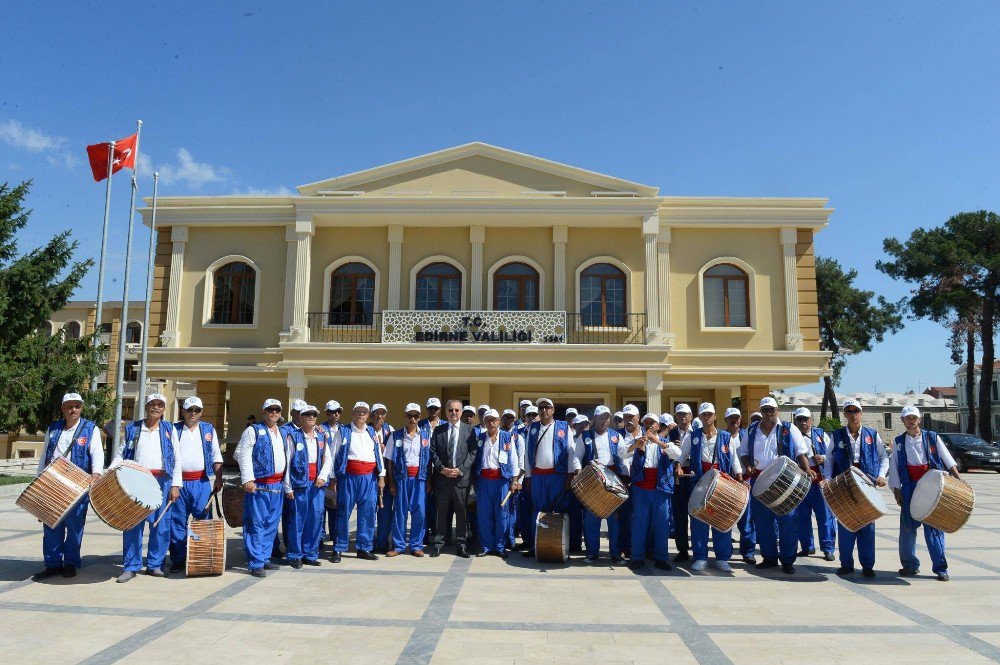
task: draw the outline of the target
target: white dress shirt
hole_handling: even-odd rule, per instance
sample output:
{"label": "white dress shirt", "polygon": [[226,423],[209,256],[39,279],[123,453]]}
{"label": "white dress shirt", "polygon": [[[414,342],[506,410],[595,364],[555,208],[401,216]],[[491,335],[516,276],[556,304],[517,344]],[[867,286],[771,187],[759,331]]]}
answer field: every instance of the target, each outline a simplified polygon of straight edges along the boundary
{"label": "white dress shirt", "polygon": [[[904,444],[907,464],[915,466],[929,464],[925,454],[923,441],[922,434],[914,437],[906,433]],[[898,448],[894,448],[889,465],[888,478],[888,483],[891,488],[901,488],[901,481],[898,470]],[[949,470],[956,465],[953,457],[942,440],[937,438],[936,450],[946,470]]]}
{"label": "white dress shirt", "polygon": [[619,437],[618,450],[619,459],[621,460],[621,468],[618,472],[625,476],[629,476],[631,472],[631,465],[634,451],[629,451],[629,447],[633,444],[636,438],[642,435],[642,428],[637,428],[634,432],[630,432],[626,429]]}
{"label": "white dress shirt", "polygon": [[[364,462],[378,463],[375,456],[375,443],[366,426],[360,429],[352,422],[351,427],[349,446],[347,456],[348,461],[353,460]],[[332,448],[334,457],[338,454],[341,447],[345,444],[338,428],[333,435],[334,440]],[[384,464],[378,476],[384,477],[385,473]]]}
{"label": "white dress shirt", "polygon": [[513,441],[510,442],[510,451],[500,450],[499,433],[492,439],[488,434],[483,442],[482,461],[482,469],[499,469],[501,464],[506,462],[509,456],[512,469],[512,479],[517,477],[520,472],[520,467]]}
{"label": "white dress shirt", "polygon": [[[316,428],[312,433],[308,434],[303,431],[303,435],[306,439],[304,445],[307,451],[309,464],[316,464],[318,457],[318,438]],[[330,447],[327,448],[323,463],[317,470],[317,479],[325,483],[329,479],[333,466],[333,456]],[[293,490],[291,483],[291,470],[290,465],[285,469],[283,484],[286,492],[292,492]],[[295,443],[289,441],[286,435],[285,450],[286,458],[290,460],[295,452]]]}
{"label": "white dress shirt", "polygon": [[[175,461],[171,485],[178,487],[182,486],[181,465],[179,443],[172,424],[160,420],[151,431],[147,426],[144,419],[141,424],[139,436],[136,442],[133,462],[151,471],[165,471],[160,442],[160,427],[170,427],[170,440]],[[110,468],[119,467],[123,460],[122,452],[120,449]]]}
{"label": "white dress shirt", "polygon": [[[778,421],[769,433],[765,434],[762,428],[758,427],[756,431],[756,438],[754,444],[754,459],[750,460],[753,467],[758,470],[763,470],[778,457],[778,436],[782,423]],[[796,427],[790,425],[790,445],[793,459],[800,455],[809,453],[809,447]],[[747,434],[741,435],[741,443],[739,447],[739,456],[749,456],[749,428]]]}
{"label": "white dress shirt", "polygon": [[[404,464],[408,467],[419,465],[422,442],[421,431],[418,429],[412,434],[404,430],[401,439],[392,446],[387,445],[384,451],[384,458],[388,465],[393,463],[395,448],[403,448]],[[390,441],[395,440],[392,437]]]}
{"label": "white dress shirt", "polygon": [[[716,435],[709,437],[704,435],[701,451],[701,462],[712,464],[717,459],[716,450],[718,439],[718,429]],[[730,444],[730,452],[732,468],[731,472],[734,476],[743,472],[738,452],[739,444],[735,437],[731,437]],[[692,444],[692,435],[693,429],[684,434],[680,444],[681,454],[680,460],[683,465],[690,465],[689,461]]]}
{"label": "white dress shirt", "polygon": [[[610,466],[613,462],[613,457],[611,451],[611,440],[612,430],[608,429],[603,434],[599,434],[594,429],[593,436],[593,460],[605,466]],[[586,446],[582,435],[576,438],[577,448],[577,460],[581,468]]]}
{"label": "white dress shirt", "polygon": [[[876,432],[875,440],[872,445],[875,445],[880,461],[878,477],[885,478],[889,470],[889,460],[887,452],[879,434]],[[847,434],[848,441],[851,447],[851,453],[850,458],[853,463],[860,463],[860,459],[862,440],[862,429],[859,429],[858,434],[852,435],[848,429]],[[828,442],[828,454],[824,463],[823,472],[824,477],[832,479],[834,451]]]}
{"label": "white dress shirt", "polygon": [[[199,425],[195,425],[193,429],[182,424],[179,438],[181,470],[185,472],[202,471],[205,467],[204,453]],[[221,464],[223,460],[218,436],[213,426],[211,432],[212,437],[213,465],[217,463]]]}
{"label": "white dress shirt", "polygon": [[[247,427],[243,433],[236,449],[235,454],[240,469],[242,484],[255,481],[253,463],[253,450],[257,437],[256,430],[252,427]],[[280,430],[276,426],[269,429],[269,437],[271,441],[275,474],[284,474],[286,465],[285,446]]]}
{"label": "white dress shirt", "polygon": [[[104,453],[100,433],[100,428],[95,426],[89,440],[87,442],[91,457],[91,467],[90,472],[98,474],[102,472],[103,468]],[[62,430],[52,456],[52,461],[61,457],[70,457],[69,453],[70,447],[76,443],[74,436],[79,427],[80,421],[70,428]],[[43,449],[36,472],[36,476],[40,475],[45,469],[45,449]],[[45,438],[44,444],[47,448],[49,439]]]}
{"label": "white dress shirt", "polygon": [[[539,424],[539,439],[536,443],[534,467],[541,469],[553,469],[555,465],[553,440],[554,440],[556,428],[554,419],[549,425]],[[567,429],[570,440],[566,442],[567,454],[567,459],[565,472],[570,473],[579,468],[575,447],[573,440],[572,427]],[[531,477],[531,467],[526,459],[525,476]],[[527,438],[528,432],[526,429],[524,444],[527,448]]]}

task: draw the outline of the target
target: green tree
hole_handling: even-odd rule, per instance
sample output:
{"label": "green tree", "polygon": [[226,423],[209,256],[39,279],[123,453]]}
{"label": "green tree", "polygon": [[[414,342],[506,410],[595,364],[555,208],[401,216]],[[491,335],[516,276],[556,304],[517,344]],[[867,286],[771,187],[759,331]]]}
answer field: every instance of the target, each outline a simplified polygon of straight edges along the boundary
{"label": "green tree", "polygon": [[834,388],[838,385],[849,354],[871,351],[874,342],[882,342],[886,334],[896,332],[902,328],[902,303],[891,303],[882,296],[875,296],[874,292],[856,288],[853,283],[857,276],[857,270],[845,271],[838,261],[828,258],[816,257],[816,275],[820,340],[824,349],[832,353],[830,364],[831,375],[824,377],[824,393],[821,408],[820,420],[826,419],[828,407],[833,418],[839,419],[839,409]]}
{"label": "green tree", "polygon": [[22,206],[32,184],[27,181],[12,188],[7,182],[0,184],[0,431],[27,431],[33,433],[46,428],[59,411],[60,396],[66,391],[84,392],[88,417],[101,421],[109,416],[107,389],[90,394],[82,390],[91,375],[105,369],[106,347],[96,346],[92,335],[68,340],[62,334],[48,335],[48,322],[52,312],[65,306],[93,261],[73,262],[72,256],[78,245],[67,232],[57,234],[44,246],[18,256],[16,236],[27,224],[31,212]]}
{"label": "green tree", "polygon": [[[991,414],[991,388],[995,358],[995,332],[1000,309],[997,302],[1000,291],[1000,214],[981,210],[976,212],[965,212],[954,215],[941,227],[933,229],[916,229],[905,243],[893,237],[883,241],[884,252],[894,260],[879,261],[877,267],[890,276],[913,284],[909,305],[916,315],[943,322],[950,312],[956,322],[966,320],[966,354],[975,353],[975,328],[978,327],[982,353],[977,418],[979,435],[990,441],[993,437]],[[974,363],[967,362],[967,379],[974,375]],[[967,387],[975,382],[967,380]]]}

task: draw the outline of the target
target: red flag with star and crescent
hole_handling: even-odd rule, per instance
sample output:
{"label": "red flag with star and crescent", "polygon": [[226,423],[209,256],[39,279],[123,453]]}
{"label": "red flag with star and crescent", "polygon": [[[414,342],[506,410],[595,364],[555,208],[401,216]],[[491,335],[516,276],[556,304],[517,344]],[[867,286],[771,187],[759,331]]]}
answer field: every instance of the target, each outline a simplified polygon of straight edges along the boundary
{"label": "red flag with star and crescent", "polygon": [[[137,133],[116,142],[111,172],[113,174],[124,168],[135,168]],[[86,147],[95,182],[100,182],[109,176],[108,169],[109,143],[100,143],[92,145]]]}

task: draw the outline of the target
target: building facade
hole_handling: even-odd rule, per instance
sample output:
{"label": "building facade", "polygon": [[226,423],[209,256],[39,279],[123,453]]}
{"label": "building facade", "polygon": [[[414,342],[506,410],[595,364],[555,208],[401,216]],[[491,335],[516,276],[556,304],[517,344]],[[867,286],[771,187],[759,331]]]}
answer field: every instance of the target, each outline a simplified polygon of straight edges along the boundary
{"label": "building facade", "polygon": [[[630,401],[651,412],[705,399],[726,405],[737,395],[749,404],[775,389],[815,382],[827,372],[829,354],[819,349],[813,235],[829,223],[827,199],[663,196],[654,188],[478,142],[298,187],[296,196],[159,197],[157,213],[157,251],[148,371],[171,391],[175,382],[195,382],[210,419],[229,423],[227,440],[236,440],[248,415],[256,414],[265,397],[302,398],[319,406],[331,398],[348,405],[359,399],[384,402],[397,422],[405,403],[433,396],[513,408],[521,398],[548,395],[563,407],[621,406]],[[152,211],[147,206],[141,213],[148,226]]]}
{"label": "building facade", "polygon": [[[994,438],[1000,437],[1000,360],[994,363],[994,372],[990,391],[991,403],[991,413]],[[956,371],[955,375],[958,404],[961,414],[961,430],[965,432],[969,419],[969,405],[966,399],[966,365],[962,364]],[[981,366],[977,364],[974,370],[974,379],[973,396],[977,401],[974,407],[979,408],[978,400],[981,370]]]}

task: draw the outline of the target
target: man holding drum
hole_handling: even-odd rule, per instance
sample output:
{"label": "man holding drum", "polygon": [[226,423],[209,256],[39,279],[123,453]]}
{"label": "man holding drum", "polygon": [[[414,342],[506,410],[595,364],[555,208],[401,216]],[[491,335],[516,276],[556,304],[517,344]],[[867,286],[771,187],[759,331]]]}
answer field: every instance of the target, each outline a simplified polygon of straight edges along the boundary
{"label": "man holding drum", "polygon": [[[954,459],[936,433],[922,430],[919,426],[921,415],[919,409],[913,405],[902,408],[901,417],[906,432],[896,437],[889,469],[889,483],[902,509],[900,519],[899,553],[902,567],[898,574],[905,576],[916,576],[919,571],[919,560],[916,555],[916,532],[921,523],[915,521],[910,514],[911,502],[917,483],[926,472],[932,469],[945,471],[956,479],[961,479]],[[934,572],[940,581],[948,581],[944,533],[940,530],[923,523],[925,542],[931,558]]]}
{"label": "man holding drum", "polygon": [[194,395],[183,402],[183,421],[173,424],[179,447],[182,483],[177,505],[173,508],[170,547],[171,573],[184,570],[187,553],[187,525],[189,515],[196,520],[205,519],[211,494],[222,491],[222,454],[216,430],[211,423],[200,421],[204,403]]}
{"label": "man holding drum", "polygon": [[[690,469],[682,467],[683,473],[677,478],[671,501],[672,520],[675,543],[678,553],[674,558],[674,562],[683,562],[689,559],[688,551],[689,547],[688,528],[689,521],[688,508],[691,488],[690,475]],[[688,404],[681,402],[676,405],[674,417],[677,427],[669,431],[669,440],[679,446],[685,435],[692,431],[692,413],[691,408]]]}
{"label": "man holding drum", "polygon": [[[104,455],[100,431],[94,422],[82,418],[83,398],[79,393],[67,393],[62,397],[61,408],[63,418],[53,423],[47,430],[45,453],[39,461],[36,477],[56,458],[65,458],[85,471],[89,471],[95,480],[100,477],[103,467]],[[60,574],[67,578],[74,577],[82,562],[80,552],[89,503],[88,497],[84,497],[55,529],[43,525],[43,554],[45,569],[34,576],[34,580],[42,580]]]}
{"label": "man holding drum", "polygon": [[243,515],[243,536],[248,567],[252,576],[265,577],[265,570],[277,570],[277,565],[270,562],[283,506],[283,483],[287,462],[285,445],[278,425],[282,412],[281,401],[270,398],[263,401],[263,420],[246,428],[236,449],[235,456],[240,468],[241,481],[246,492]]}
{"label": "man holding drum", "polygon": [[525,460],[526,488],[530,494],[532,505],[531,519],[527,533],[523,534],[530,547],[524,556],[534,556],[534,537],[535,525],[540,512],[564,512],[566,508],[570,474],[574,472],[577,462],[569,425],[566,421],[554,419],[554,404],[551,399],[542,397],[535,402],[539,412],[539,420],[528,425],[526,436],[527,442]]}
{"label": "man holding drum", "polygon": [[179,444],[173,425],[162,421],[165,410],[166,397],[154,392],[146,397],[145,407],[146,419],[133,422],[126,426],[122,447],[112,462],[111,467],[117,467],[125,460],[130,460],[150,471],[159,483],[162,493],[162,506],[133,528],[123,532],[123,571],[116,581],[121,584],[130,581],[142,567],[142,540],[146,522],[150,523],[146,566],[147,574],[157,577],[165,577],[166,573],[162,569],[169,545],[172,522],[170,515],[162,516],[163,512],[169,512],[180,495],[182,479]]}
{"label": "man holding drum", "polygon": [[[756,563],[754,555],[756,547],[756,536],[753,526],[751,510],[751,505],[749,504],[737,524],[740,533],[739,550],[744,563],[751,566]],[[740,409],[733,407],[728,407],[724,414],[727,431],[738,448],[746,434],[746,429],[740,427],[742,418]]]}
{"label": "man holding drum", "polygon": [[[609,429],[612,414],[607,406],[599,405],[594,409],[593,428],[583,432],[577,442],[578,448],[582,448],[581,465],[585,468],[592,460],[604,466],[611,472],[616,474],[620,472],[618,453],[619,432]],[[584,508],[583,517],[583,525],[586,560],[593,563],[599,559],[601,518]],[[617,562],[623,561],[620,533],[620,513],[627,508],[625,503],[616,511],[606,518],[608,525],[609,553],[612,561]]]}
{"label": "man holding drum", "polygon": [[[862,405],[858,400],[846,399],[843,405],[843,412],[847,420],[847,425],[834,431],[832,438],[832,447],[824,465],[824,477],[832,478],[845,472],[852,466],[858,467],[878,487],[885,487],[889,464],[887,451],[877,431],[861,424]],[[857,543],[858,557],[865,577],[875,577],[875,526],[873,522],[854,533],[838,522],[838,547],[841,566],[837,571],[837,575],[847,575],[854,571],[854,550]]]}
{"label": "man holding drum", "polygon": [[834,561],[835,538],[837,521],[823,497],[821,482],[825,476],[822,472],[826,458],[831,448],[830,438],[822,429],[814,427],[811,413],[806,407],[799,407],[793,413],[794,424],[811,446],[810,455],[811,460],[810,467],[818,475],[813,480],[810,490],[803,502],[797,509],[798,521],[798,536],[801,548],[798,556],[808,556],[816,553],[812,527],[812,517],[815,513],[818,530],[820,548],[826,561]]}

